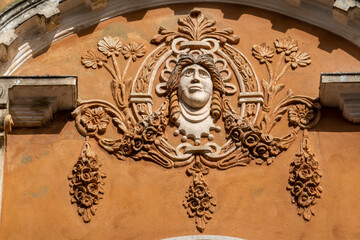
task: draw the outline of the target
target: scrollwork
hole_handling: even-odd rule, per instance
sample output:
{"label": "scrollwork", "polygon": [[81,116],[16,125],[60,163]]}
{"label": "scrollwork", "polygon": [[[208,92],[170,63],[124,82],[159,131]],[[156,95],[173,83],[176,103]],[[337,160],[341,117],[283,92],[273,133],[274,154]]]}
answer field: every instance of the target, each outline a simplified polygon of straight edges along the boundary
{"label": "scrollwork", "polygon": [[[253,162],[257,164],[271,164],[277,155],[286,150],[295,140],[299,132],[315,126],[320,117],[320,105],[317,99],[295,94],[289,89],[282,100],[278,98],[286,85],[278,82],[289,69],[295,70],[300,67],[305,67],[311,63],[310,55],[300,51],[297,42],[289,37],[276,39],[272,48],[266,44],[254,45],[252,49],[253,56],[267,68],[267,79],[263,79],[260,84],[253,68],[245,56],[231,45],[239,43],[239,39],[231,29],[215,30],[215,21],[209,20],[198,10],[193,10],[187,17],[178,19],[179,27],[177,33],[160,28],[159,33],[150,42],[159,45],[147,57],[144,45],[138,42],[122,43],[118,37],[105,37],[98,42],[98,51],[89,50],[81,58],[82,65],[89,69],[106,69],[111,75],[111,91],[114,104],[101,100],[78,101],[78,106],[73,113],[78,131],[86,138],[80,163],[84,165],[90,156],[85,153],[90,151],[89,137],[94,138],[103,149],[122,160],[130,158],[136,161],[151,161],[165,168],[190,166],[187,172],[193,179],[183,203],[190,218],[195,218],[197,229],[203,233],[206,224],[212,217],[216,203],[204,178],[210,168],[222,170],[237,166],[245,166]],[[306,146],[307,140],[303,140],[303,148],[297,156],[305,160],[299,164],[293,163],[288,187],[292,194],[293,200],[304,213],[304,218],[308,220],[311,208],[319,194],[311,195],[313,188],[301,176],[306,159],[314,159]],[[90,221],[90,216],[95,213],[92,205],[81,203],[87,184],[73,177],[72,188],[75,203],[77,202],[84,221]],[[288,131],[283,137],[274,136],[271,130],[287,115]],[[127,78],[126,74],[131,64],[136,63],[141,57],[145,58],[135,78]],[[180,84],[187,68],[188,85],[193,77],[202,74],[203,80],[195,79],[198,85],[192,88]],[[173,147],[168,141],[166,133],[172,131],[175,137],[182,135],[178,145]],[[222,123],[225,131],[224,144],[213,141],[222,128]],[[210,88],[203,92],[203,98],[193,98],[192,93],[206,88]],[[237,94],[237,106],[233,107],[229,98]],[[153,111],[154,91],[160,100],[156,101],[157,109]],[[115,128],[117,133],[108,134],[106,130]],[[198,126],[200,131],[185,132]],[[303,193],[297,194],[300,182]],[[166,127],[173,123],[175,131]],[[102,185],[104,174],[97,183]],[[188,99],[197,99],[196,105]],[[315,166],[311,166],[310,170],[316,171]],[[86,187],[74,189],[77,185]],[[311,197],[305,199],[305,192]],[[121,62],[125,63],[121,72]],[[179,94],[179,86],[184,87]],[[101,171],[99,167],[91,171]],[[186,92],[187,100],[182,94]],[[78,173],[74,169],[73,176]],[[316,189],[322,189],[315,184]],[[124,60],[119,59],[120,54]]]}

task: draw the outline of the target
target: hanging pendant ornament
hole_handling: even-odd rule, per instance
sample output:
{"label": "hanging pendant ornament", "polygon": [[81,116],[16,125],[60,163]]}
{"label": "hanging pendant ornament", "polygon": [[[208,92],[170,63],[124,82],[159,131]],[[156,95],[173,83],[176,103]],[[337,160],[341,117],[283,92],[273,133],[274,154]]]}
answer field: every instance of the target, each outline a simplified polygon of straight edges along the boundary
{"label": "hanging pendant ornament", "polygon": [[[278,155],[289,147],[296,138],[299,131],[314,126],[320,118],[320,105],[317,100],[306,96],[295,95],[289,88],[285,98],[278,100],[285,87],[280,81],[289,69],[295,70],[311,64],[310,55],[300,51],[297,41],[290,38],[277,39],[274,43],[275,49],[265,44],[254,45],[252,50],[253,56],[268,69],[268,76],[260,82],[252,66],[246,57],[234,47],[240,39],[231,28],[217,30],[215,21],[207,19],[200,10],[192,10],[189,15],[178,20],[178,31],[169,31],[161,27],[158,33],[150,42],[158,46],[144,57],[147,52],[143,44],[138,42],[122,43],[118,37],[104,37],[98,44],[98,50],[90,50],[82,56],[81,61],[86,68],[109,72],[112,78],[107,81],[111,84],[112,103],[97,99],[81,101],[73,113],[76,127],[82,135],[95,139],[102,148],[119,159],[127,159],[151,161],[165,168],[192,166],[187,170],[193,179],[185,198],[184,204],[190,218],[195,218],[197,229],[202,232],[215,209],[215,202],[203,177],[211,169],[225,170],[237,166],[245,166],[252,162],[261,165],[271,164]],[[272,130],[287,113],[289,127],[288,133],[283,136],[272,136]],[[107,134],[108,125],[112,125],[119,131],[117,136]],[[139,69],[134,77],[127,76],[128,69],[134,65]],[[173,137],[174,141],[168,141],[169,136]],[[271,63],[276,60],[275,69]],[[201,192],[200,188],[205,191],[203,196]]]}

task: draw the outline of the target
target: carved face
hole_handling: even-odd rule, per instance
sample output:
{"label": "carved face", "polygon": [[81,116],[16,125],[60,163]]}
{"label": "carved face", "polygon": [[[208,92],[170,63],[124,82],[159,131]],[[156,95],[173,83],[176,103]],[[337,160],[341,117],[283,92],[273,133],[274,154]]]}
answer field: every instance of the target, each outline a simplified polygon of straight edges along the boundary
{"label": "carved face", "polygon": [[213,89],[213,85],[210,74],[205,68],[201,66],[196,64],[192,64],[184,68],[181,73],[181,78],[178,87],[179,100],[180,98],[183,102],[190,107],[197,109],[204,107],[209,100],[212,94]]}

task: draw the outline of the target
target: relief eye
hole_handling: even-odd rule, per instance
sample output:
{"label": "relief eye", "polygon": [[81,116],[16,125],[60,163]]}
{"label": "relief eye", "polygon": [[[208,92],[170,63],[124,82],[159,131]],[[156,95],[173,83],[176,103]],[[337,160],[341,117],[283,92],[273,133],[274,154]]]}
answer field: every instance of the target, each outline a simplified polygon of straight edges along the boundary
{"label": "relief eye", "polygon": [[186,70],[183,74],[184,75],[188,77],[193,75],[193,70],[191,69]]}
{"label": "relief eye", "polygon": [[199,73],[200,77],[205,78],[205,77],[209,77],[209,75],[206,71],[200,70]]}

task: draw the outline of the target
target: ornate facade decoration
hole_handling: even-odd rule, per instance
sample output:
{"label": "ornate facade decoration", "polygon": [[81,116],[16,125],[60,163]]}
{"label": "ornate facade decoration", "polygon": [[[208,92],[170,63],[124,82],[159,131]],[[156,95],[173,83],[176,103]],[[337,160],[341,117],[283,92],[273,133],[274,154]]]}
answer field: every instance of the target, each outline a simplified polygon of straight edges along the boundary
{"label": "ornate facade decoration", "polygon": [[200,161],[196,160],[192,166],[187,169],[187,174],[193,178],[192,183],[193,184],[189,186],[189,190],[186,192],[185,199],[183,203],[184,206],[187,211],[189,217],[191,218],[195,217],[195,221],[197,228],[200,232],[204,231],[206,223],[211,219],[214,212],[214,208],[216,204],[215,200],[211,194],[209,187],[204,178],[204,175],[208,174],[209,169],[203,166]]}
{"label": "ornate facade decoration", "polygon": [[289,183],[286,189],[291,192],[292,203],[296,204],[298,209],[298,214],[303,216],[305,220],[309,221],[314,214],[315,216],[314,210],[311,208],[315,205],[317,201],[321,197],[322,189],[320,185],[321,178],[321,174],[319,170],[319,164],[316,160],[314,155],[311,151],[309,145],[309,139],[307,134],[307,130],[305,130],[301,145],[298,152],[290,166],[290,171]]}
{"label": "ornate facade decoration", "polygon": [[[215,202],[204,177],[211,167],[222,170],[237,166],[245,166],[253,161],[258,164],[271,164],[277,155],[288,148],[295,139],[299,131],[314,126],[320,118],[320,105],[317,100],[309,97],[296,95],[289,89],[285,97],[279,100],[279,94],[286,86],[278,82],[288,70],[307,66],[311,62],[309,54],[301,52],[296,41],[290,38],[278,39],[274,42],[275,49],[265,44],[253,46],[253,56],[268,68],[268,78],[259,82],[256,73],[247,58],[233,46],[241,39],[230,29],[216,30],[215,21],[209,20],[198,10],[193,10],[187,17],[178,19],[179,31],[169,31],[161,27],[151,43],[159,45],[145,57],[146,49],[142,44],[135,42],[123,45],[118,38],[106,37],[98,42],[98,51],[89,51],[82,56],[82,63],[86,68],[97,69],[105,69],[112,75],[111,90],[115,105],[102,100],[93,100],[81,101],[73,113],[78,131],[84,136],[94,138],[102,148],[120,159],[129,158],[154,162],[165,168],[191,166],[187,172],[194,178],[186,195],[184,205],[188,212],[189,217],[195,217],[198,230],[203,231],[214,210]],[[286,135],[278,137],[271,134],[272,130],[287,113],[290,129]],[[130,64],[138,61],[141,57],[145,58],[134,78],[125,77]],[[115,126],[117,132],[107,130],[110,125]],[[120,70],[121,62],[125,62],[122,73]],[[277,62],[273,70],[272,63],[276,58]],[[122,53],[124,60],[118,59]],[[171,134],[173,141],[168,141]]]}
{"label": "ornate facade decoration", "polygon": [[104,170],[102,169],[102,165],[101,161],[97,159],[96,153],[91,149],[91,146],[87,138],[81,150],[80,157],[74,166],[72,171],[69,175],[68,178],[70,182],[70,186],[71,188],[70,193],[72,196],[71,202],[77,204],[78,208],[78,214],[83,218],[84,222],[89,222],[91,218],[95,213],[97,209],[95,205],[99,204],[99,201],[104,193],[103,185],[105,184],[104,179],[106,176]]}

